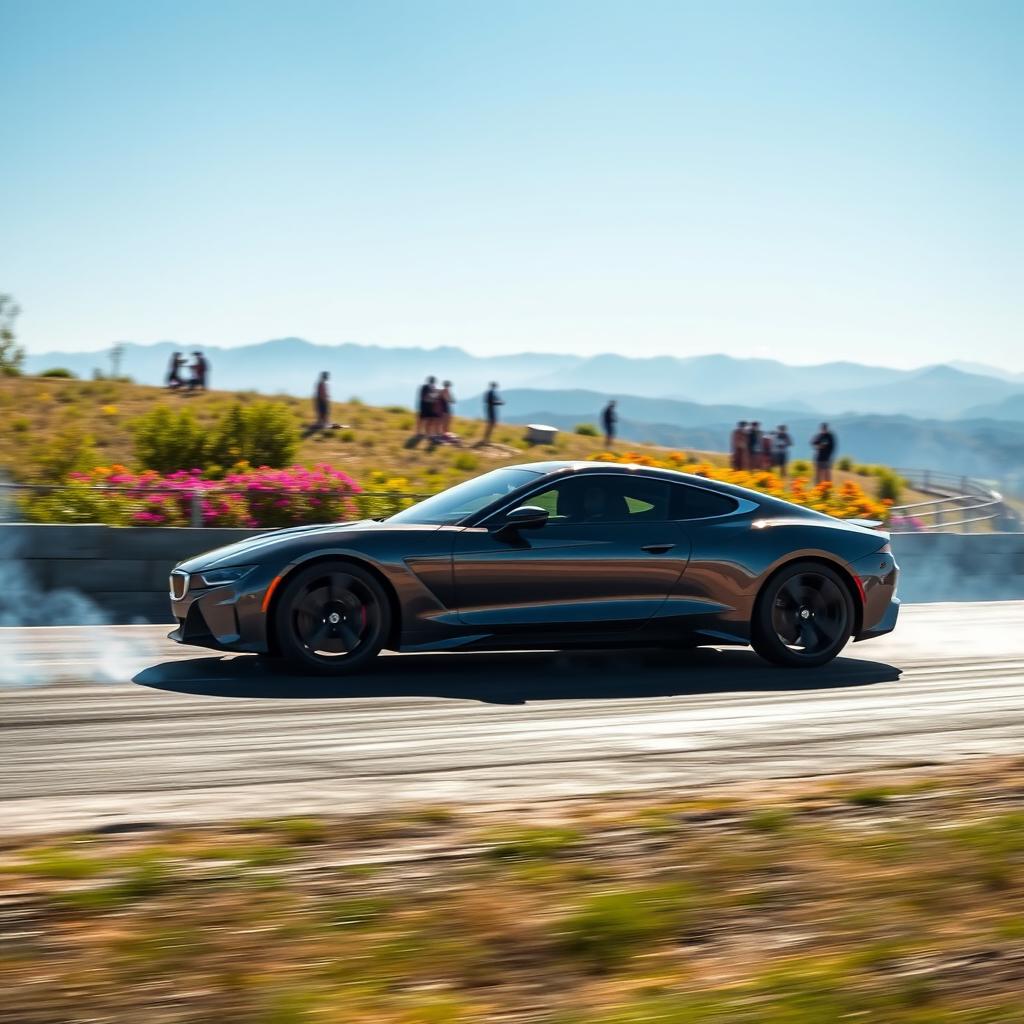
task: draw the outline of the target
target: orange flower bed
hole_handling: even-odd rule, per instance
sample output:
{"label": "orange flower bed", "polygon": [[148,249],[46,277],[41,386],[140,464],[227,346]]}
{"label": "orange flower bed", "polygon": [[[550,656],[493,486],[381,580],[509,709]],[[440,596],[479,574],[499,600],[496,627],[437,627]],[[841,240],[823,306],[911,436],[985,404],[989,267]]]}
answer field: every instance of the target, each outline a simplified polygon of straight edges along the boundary
{"label": "orange flower bed", "polygon": [[840,518],[864,518],[887,522],[891,501],[875,499],[851,480],[837,485],[827,482],[812,486],[807,478],[802,476],[786,479],[771,471],[765,470],[740,471],[694,460],[684,453],[670,452],[659,458],[631,452],[620,453],[602,452],[592,457],[598,461],[632,464],[671,469],[737,485],[774,496]]}

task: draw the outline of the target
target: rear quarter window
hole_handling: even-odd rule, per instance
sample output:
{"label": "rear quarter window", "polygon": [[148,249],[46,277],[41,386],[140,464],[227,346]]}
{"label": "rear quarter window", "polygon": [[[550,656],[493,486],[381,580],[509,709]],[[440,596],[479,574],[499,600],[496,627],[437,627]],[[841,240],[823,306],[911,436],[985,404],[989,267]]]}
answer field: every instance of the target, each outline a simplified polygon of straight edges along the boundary
{"label": "rear quarter window", "polygon": [[718,517],[730,514],[738,509],[738,503],[731,497],[718,493],[684,485],[673,485],[670,502],[670,518],[674,520],[688,520]]}

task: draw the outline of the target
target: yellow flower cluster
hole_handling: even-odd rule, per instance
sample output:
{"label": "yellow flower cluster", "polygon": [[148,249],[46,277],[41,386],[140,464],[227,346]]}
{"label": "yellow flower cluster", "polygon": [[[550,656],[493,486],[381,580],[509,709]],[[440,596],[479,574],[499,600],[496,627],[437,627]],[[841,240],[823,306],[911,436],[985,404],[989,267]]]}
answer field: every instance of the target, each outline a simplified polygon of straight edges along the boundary
{"label": "yellow flower cluster", "polygon": [[684,453],[672,452],[659,457],[630,452],[620,453],[602,452],[593,456],[594,460],[671,469],[737,485],[764,493],[841,518],[863,518],[884,521],[888,519],[891,501],[873,498],[852,480],[837,485],[827,482],[814,486],[802,475],[787,480],[771,470],[735,470],[696,460]]}

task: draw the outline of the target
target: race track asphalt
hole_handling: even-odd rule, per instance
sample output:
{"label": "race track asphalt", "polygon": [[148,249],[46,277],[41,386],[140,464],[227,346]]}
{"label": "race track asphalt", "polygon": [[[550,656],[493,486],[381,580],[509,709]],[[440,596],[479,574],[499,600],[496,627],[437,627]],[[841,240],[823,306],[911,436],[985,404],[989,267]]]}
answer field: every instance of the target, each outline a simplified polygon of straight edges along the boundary
{"label": "race track asphalt", "polygon": [[381,657],[372,672],[351,683],[269,675],[252,657],[225,658],[179,647],[162,638],[167,626],[0,628],[0,817],[7,832],[109,828],[383,808],[417,802],[523,805],[537,799],[837,773],[1024,752],[1024,601],[908,606],[890,637],[848,647],[841,658],[823,670],[793,671],[768,667],[749,651],[401,655]]}

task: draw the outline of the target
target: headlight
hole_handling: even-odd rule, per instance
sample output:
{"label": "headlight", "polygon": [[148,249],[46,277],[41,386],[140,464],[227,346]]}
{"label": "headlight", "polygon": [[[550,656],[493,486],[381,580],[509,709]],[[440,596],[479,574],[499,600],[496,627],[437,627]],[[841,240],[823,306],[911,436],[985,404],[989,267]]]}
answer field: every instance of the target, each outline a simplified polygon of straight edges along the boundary
{"label": "headlight", "polygon": [[218,586],[237,582],[251,572],[254,566],[233,566],[208,570],[198,574],[205,586]]}

